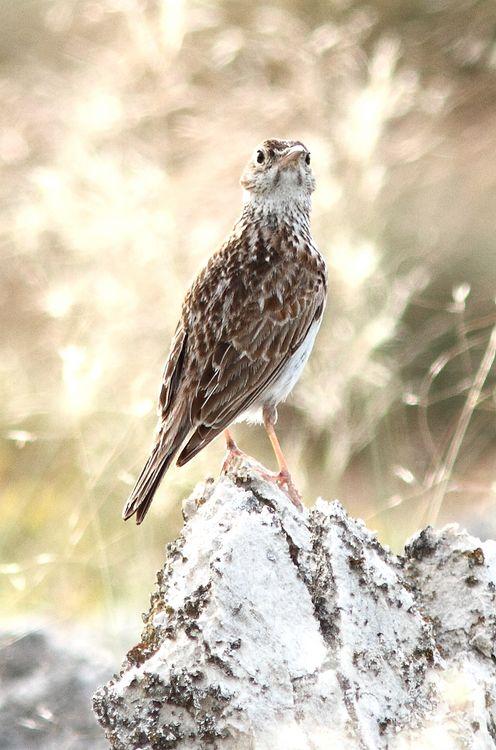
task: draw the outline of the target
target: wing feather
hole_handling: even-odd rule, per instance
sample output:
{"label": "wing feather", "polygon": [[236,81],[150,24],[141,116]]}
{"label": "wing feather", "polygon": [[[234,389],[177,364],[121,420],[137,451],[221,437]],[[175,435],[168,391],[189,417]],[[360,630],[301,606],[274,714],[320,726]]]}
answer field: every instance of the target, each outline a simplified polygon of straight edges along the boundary
{"label": "wing feather", "polygon": [[178,389],[183,371],[186,356],[188,335],[181,322],[180,322],[176,329],[164,370],[161,390],[159,400],[159,416],[164,420],[167,416]]}
{"label": "wing feather", "polygon": [[251,407],[275,381],[289,358],[303,342],[312,324],[321,317],[325,298],[325,279],[315,288],[314,279],[305,279],[306,274],[302,274],[299,284],[292,287],[293,293],[288,295],[287,302],[283,306],[272,304],[257,310],[257,315],[252,317],[253,309],[246,315],[244,328],[234,324],[230,330],[229,326],[232,316],[227,315],[220,345],[222,357],[215,362],[213,356],[208,363],[204,375],[200,377],[191,406],[191,421],[198,426],[180,455],[177,464],[182,465],[195,455],[242,413]]}

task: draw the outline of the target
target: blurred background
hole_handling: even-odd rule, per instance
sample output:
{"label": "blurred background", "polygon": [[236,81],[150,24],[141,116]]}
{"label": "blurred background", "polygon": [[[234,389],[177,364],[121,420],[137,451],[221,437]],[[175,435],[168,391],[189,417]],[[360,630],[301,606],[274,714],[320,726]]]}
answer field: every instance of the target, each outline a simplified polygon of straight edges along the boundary
{"label": "blurred background", "polygon": [[[369,0],[272,0],[268,2],[161,0],[0,0],[0,235],[1,239],[0,330],[1,607],[5,619],[37,617],[59,624],[85,621],[109,641],[135,637],[168,541],[181,529],[180,502],[202,478],[218,474],[224,452],[219,439],[183,469],[169,471],[143,527],[121,522],[121,508],[151,445],[162,368],[184,293],[197,270],[230,229],[240,210],[239,173],[259,141],[271,136],[303,139],[310,149],[318,187],[314,196],[313,231],[329,265],[330,299],[316,349],[292,398],[280,409],[279,432],[297,483],[309,505],[318,496],[340,499],[351,514],[358,515],[398,552],[408,536],[427,522],[457,521],[481,537],[496,536],[495,322],[496,268],[496,6],[492,0]],[[236,426],[238,444],[275,469],[274,460],[261,428]]]}

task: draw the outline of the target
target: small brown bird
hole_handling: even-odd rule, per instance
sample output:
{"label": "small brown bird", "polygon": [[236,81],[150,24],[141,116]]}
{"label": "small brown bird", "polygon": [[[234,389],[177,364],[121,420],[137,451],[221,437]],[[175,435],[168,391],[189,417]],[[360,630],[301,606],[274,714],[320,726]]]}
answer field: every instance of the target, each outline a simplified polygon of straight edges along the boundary
{"label": "small brown bird", "polygon": [[311,195],[316,185],[310,166],[310,153],[302,142],[271,139],[264,142],[255,152],[241,178],[245,198],[242,214],[227,240],[209,260],[187,293],[165,367],[159,403],[159,426],[154,446],[123,511],[124,520],[135,514],[138,525],[144,519],[162,477],[178,453],[177,465],[182,466],[224,430],[229,454],[240,454],[228,429],[234,421],[263,422],[278,461],[279,473],[274,478],[288,493],[294,504],[301,508],[300,496],[293,484],[274,429],[277,418],[277,405],[287,397],[297,381],[308,358],[321,322],[326,299],[327,281],[325,262],[313,242],[310,230]]}

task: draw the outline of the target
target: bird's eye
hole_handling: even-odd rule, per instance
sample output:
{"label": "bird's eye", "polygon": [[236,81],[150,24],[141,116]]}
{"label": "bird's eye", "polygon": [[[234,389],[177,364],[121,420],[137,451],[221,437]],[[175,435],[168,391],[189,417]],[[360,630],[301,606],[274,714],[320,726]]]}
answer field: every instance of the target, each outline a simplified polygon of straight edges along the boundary
{"label": "bird's eye", "polygon": [[311,159],[310,152],[307,152],[306,156],[305,157],[305,163],[308,165],[310,165]]}
{"label": "bird's eye", "polygon": [[262,150],[258,150],[256,154],[256,159],[257,163],[262,164],[265,160],[265,155],[263,151]]}

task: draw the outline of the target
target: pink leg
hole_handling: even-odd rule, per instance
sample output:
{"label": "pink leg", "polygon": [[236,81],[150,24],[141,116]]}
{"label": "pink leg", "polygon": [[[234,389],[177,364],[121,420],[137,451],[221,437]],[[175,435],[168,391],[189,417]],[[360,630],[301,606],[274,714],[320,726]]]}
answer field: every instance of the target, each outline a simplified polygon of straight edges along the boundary
{"label": "pink leg", "polygon": [[225,429],[224,432],[225,441],[226,441],[227,454],[222,467],[221,473],[227,473],[233,460],[243,455],[242,451],[238,448],[231,433],[229,429]]}
{"label": "pink leg", "polygon": [[289,498],[300,511],[303,510],[302,499],[300,494],[292,481],[289,471],[288,466],[276,434],[274,426],[276,419],[276,410],[264,407],[263,411],[264,425],[274,451],[278,463],[279,473],[275,478],[276,483],[285,491]]}

